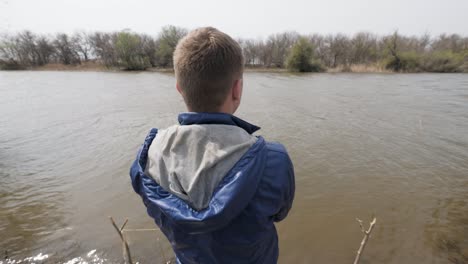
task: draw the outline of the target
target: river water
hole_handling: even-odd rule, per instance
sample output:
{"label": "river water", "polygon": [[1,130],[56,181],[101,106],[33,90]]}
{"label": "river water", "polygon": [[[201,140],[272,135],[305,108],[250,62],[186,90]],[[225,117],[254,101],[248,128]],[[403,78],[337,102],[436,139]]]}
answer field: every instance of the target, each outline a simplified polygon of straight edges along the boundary
{"label": "river water", "polygon": [[[246,73],[245,78],[244,97],[238,116],[262,127],[257,134],[285,144],[295,165],[297,190],[293,208],[288,218],[278,225],[280,240],[280,263],[351,263],[363,236],[355,217],[368,221],[374,213],[378,220],[363,256],[363,263],[468,263],[468,75],[446,74],[328,74],[295,75],[260,73]],[[138,147],[151,127],[165,127],[176,123],[177,114],[184,110],[183,102],[176,92],[173,75],[158,73],[48,72],[0,72],[0,263],[19,261],[42,263],[121,263],[121,250],[119,238],[107,216],[113,216],[120,225],[128,217],[127,229],[151,229],[155,228],[138,196],[131,189],[128,170]],[[169,244],[158,230],[126,231],[134,258],[142,263],[162,263],[172,257]]]}

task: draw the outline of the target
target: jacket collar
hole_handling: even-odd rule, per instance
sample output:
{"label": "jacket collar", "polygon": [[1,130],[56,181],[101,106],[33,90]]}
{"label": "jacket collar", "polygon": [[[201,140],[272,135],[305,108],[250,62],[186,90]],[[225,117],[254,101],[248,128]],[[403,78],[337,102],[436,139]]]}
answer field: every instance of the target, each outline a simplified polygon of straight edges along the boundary
{"label": "jacket collar", "polygon": [[233,115],[224,113],[210,113],[188,112],[179,114],[178,119],[180,125],[206,124],[217,124],[230,125],[237,126],[243,129],[250,134],[255,132],[261,128],[245,121]]}

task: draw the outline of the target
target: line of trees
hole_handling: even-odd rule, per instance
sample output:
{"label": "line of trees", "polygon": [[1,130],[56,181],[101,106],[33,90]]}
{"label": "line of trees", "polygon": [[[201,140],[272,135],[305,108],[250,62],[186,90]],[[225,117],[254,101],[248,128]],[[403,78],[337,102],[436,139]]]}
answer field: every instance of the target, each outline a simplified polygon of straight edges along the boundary
{"label": "line of trees", "polygon": [[353,65],[362,65],[399,72],[468,72],[468,37],[463,37],[457,34],[443,34],[433,38],[427,34],[420,36],[404,36],[395,31],[392,35],[380,36],[366,32],[360,32],[350,37],[344,34],[326,35],[315,34],[302,36],[293,32],[288,32],[271,35],[265,40],[240,40],[245,56],[247,65],[266,67],[287,67],[292,70],[301,71],[317,71],[338,68],[343,71],[350,71]]}
{"label": "line of trees", "polygon": [[[317,71],[329,69],[351,70],[354,65],[363,65],[403,72],[468,72],[468,38],[455,34],[443,34],[433,38],[427,34],[420,36],[404,36],[396,32],[384,36],[363,32],[349,36],[344,34],[324,35],[317,34],[301,35],[295,32],[284,32],[270,35],[265,39],[237,39],[243,49],[247,67],[278,68],[286,68],[299,71]],[[143,70],[154,67],[163,68],[172,68],[172,55],[178,41],[187,34],[188,30],[174,26],[165,26],[157,36],[135,33],[128,30],[108,33],[103,32],[64,34],[48,35],[36,34],[29,31],[0,35],[0,66],[4,69],[21,69],[45,65],[51,63],[69,65],[81,64],[91,61],[110,67],[126,70]]]}
{"label": "line of trees", "polygon": [[22,69],[54,63],[66,65],[74,65],[94,61],[109,67],[117,67],[126,70],[144,70],[151,67],[172,67],[172,55],[176,45],[181,38],[187,34],[187,29],[172,26],[166,26],[161,31],[159,35],[155,38],[146,34],[138,34],[127,30],[112,33],[98,32],[89,33],[79,32],[70,35],[62,33],[51,36],[36,34],[29,31],[25,31],[12,35],[4,34],[0,36],[0,65],[5,69]]}

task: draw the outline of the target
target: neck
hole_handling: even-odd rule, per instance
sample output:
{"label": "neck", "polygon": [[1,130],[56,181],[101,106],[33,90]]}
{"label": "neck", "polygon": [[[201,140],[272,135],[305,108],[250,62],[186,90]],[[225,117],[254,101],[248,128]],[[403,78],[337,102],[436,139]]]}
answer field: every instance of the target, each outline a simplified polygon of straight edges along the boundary
{"label": "neck", "polygon": [[234,114],[235,110],[232,109],[232,107],[222,107],[217,111],[221,113],[232,114],[230,115]]}
{"label": "neck", "polygon": [[236,104],[233,100],[229,100],[229,97],[221,106],[218,111],[224,113],[231,114],[231,115],[235,113],[237,109],[238,104],[237,106]]}
{"label": "neck", "polygon": [[[217,110],[215,111],[211,111],[214,112],[219,113],[223,113],[233,115],[237,109],[234,108],[231,104],[225,103]],[[190,112],[200,112],[195,110],[188,107],[187,106],[187,110]]]}

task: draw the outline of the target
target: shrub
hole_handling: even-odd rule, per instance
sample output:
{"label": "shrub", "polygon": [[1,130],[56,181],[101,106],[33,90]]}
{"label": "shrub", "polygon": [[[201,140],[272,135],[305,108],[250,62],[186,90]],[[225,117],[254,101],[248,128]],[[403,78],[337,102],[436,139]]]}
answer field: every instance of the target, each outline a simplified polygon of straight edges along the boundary
{"label": "shrub", "polygon": [[158,48],[156,52],[157,64],[162,67],[173,67],[173,54],[177,44],[188,32],[186,29],[170,25],[163,28],[156,41],[158,45]]}
{"label": "shrub", "polygon": [[117,57],[120,65],[126,70],[144,70],[150,66],[149,60],[147,56],[143,53],[141,40],[139,36],[135,34],[127,32],[120,32],[117,36],[115,46]]}
{"label": "shrub", "polygon": [[422,70],[421,67],[421,56],[418,54],[414,52],[405,52],[403,53],[402,53],[397,56],[393,56],[387,59],[384,64],[386,69],[391,70],[397,72],[419,72]]}
{"label": "shrub", "polygon": [[439,52],[436,52],[429,54],[424,57],[422,66],[425,71],[430,72],[448,73],[449,72],[463,72],[464,57],[462,54],[458,54],[451,51],[443,51]]}
{"label": "shrub", "polygon": [[314,48],[312,44],[305,38],[300,38],[292,48],[288,57],[286,63],[287,68],[291,71],[304,72],[320,72],[324,70],[322,65],[314,59]]}
{"label": "shrub", "polygon": [[0,70],[23,70],[27,68],[23,65],[22,65],[15,61],[10,59],[11,60],[6,61],[4,60],[0,60]]}

